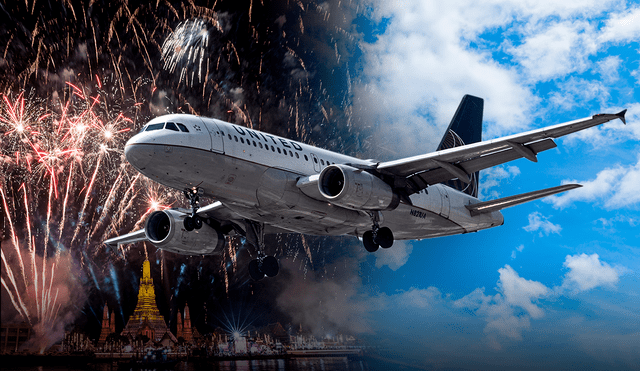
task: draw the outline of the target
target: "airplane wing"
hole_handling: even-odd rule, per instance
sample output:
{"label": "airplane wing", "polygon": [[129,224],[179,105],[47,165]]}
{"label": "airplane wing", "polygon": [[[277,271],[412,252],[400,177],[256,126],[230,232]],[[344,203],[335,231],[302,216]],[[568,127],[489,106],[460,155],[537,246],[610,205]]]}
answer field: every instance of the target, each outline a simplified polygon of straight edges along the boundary
{"label": "airplane wing", "polygon": [[146,236],[145,230],[144,228],[121,236],[119,236],[106,240],[102,243],[112,248],[116,248],[122,244],[128,244],[148,240]]}
{"label": "airplane wing", "polygon": [[456,178],[468,183],[470,179],[469,175],[481,170],[524,157],[537,163],[537,153],[556,147],[553,139],[608,122],[615,119],[620,119],[626,124],[625,117],[626,109],[616,114],[597,114],[590,117],[500,138],[447,149],[426,154],[378,164],[375,169],[382,174],[394,176],[395,180],[394,186],[398,188],[404,188],[408,194],[416,193],[430,185],[439,183]]}
{"label": "airplane wing", "polygon": [[[241,220],[243,219],[226,207],[221,202],[217,201],[213,203],[198,209],[197,214],[198,215],[204,218],[210,218],[222,223],[227,223],[228,225],[227,232],[233,229],[237,229],[237,224],[232,223],[235,220]],[[108,246],[114,248],[122,244],[128,244],[143,241],[148,241],[144,228],[130,233],[105,240],[103,243]],[[177,209],[186,213],[190,213],[190,209]]]}

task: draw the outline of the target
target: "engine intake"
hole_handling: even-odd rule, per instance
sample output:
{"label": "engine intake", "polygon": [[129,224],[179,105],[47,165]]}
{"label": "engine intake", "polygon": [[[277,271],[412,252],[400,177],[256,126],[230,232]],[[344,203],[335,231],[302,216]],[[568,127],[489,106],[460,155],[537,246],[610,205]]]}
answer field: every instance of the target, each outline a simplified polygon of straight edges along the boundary
{"label": "engine intake", "polygon": [[195,255],[212,254],[222,250],[224,243],[224,235],[204,222],[201,229],[190,231],[184,230],[184,220],[189,214],[177,210],[169,209],[167,210],[153,212],[148,218],[145,224],[145,232],[146,236],[153,245],[161,249],[184,255]]}
{"label": "engine intake", "polygon": [[331,165],[325,168],[320,174],[318,180],[318,189],[322,197],[328,201],[336,205],[348,208],[371,210],[391,210],[396,208],[399,203],[399,198],[393,191],[389,185],[379,178],[365,171],[346,165]]}

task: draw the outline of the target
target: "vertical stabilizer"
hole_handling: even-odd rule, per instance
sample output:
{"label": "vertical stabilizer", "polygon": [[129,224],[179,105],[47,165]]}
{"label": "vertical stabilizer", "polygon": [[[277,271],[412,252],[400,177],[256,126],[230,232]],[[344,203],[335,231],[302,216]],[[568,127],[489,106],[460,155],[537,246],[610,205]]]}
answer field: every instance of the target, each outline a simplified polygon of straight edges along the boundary
{"label": "vertical stabilizer", "polygon": [[[478,142],[482,141],[483,99],[475,96],[465,95],[460,103],[454,116],[437,149],[439,151],[445,149],[456,147]],[[468,184],[458,179],[450,180],[442,183],[450,187],[466,193],[474,197],[478,196],[479,171],[469,175],[472,181]]]}

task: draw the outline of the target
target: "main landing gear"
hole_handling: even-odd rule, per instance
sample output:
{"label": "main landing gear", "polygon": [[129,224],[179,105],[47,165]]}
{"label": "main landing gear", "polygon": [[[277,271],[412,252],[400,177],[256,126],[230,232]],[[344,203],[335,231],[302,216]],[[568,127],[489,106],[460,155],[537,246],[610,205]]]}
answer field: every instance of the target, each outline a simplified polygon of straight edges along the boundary
{"label": "main landing gear", "polygon": [[255,246],[258,251],[258,258],[251,260],[248,267],[251,278],[255,281],[257,281],[265,277],[275,277],[279,271],[279,264],[277,259],[273,256],[267,256],[264,252],[264,224],[255,222],[250,220],[245,220],[246,226],[246,235],[248,242]]}
{"label": "main landing gear", "polygon": [[373,252],[377,251],[379,247],[385,248],[389,248],[393,245],[394,239],[392,231],[387,227],[379,228],[379,216],[378,212],[371,212],[369,214],[372,220],[372,230],[364,232],[362,238],[365,249],[369,252]]}
{"label": "main landing gear", "polygon": [[199,188],[185,189],[183,193],[190,203],[191,209],[191,215],[186,217],[184,220],[184,226],[185,230],[190,231],[201,228],[203,224],[202,218],[196,214],[199,207],[199,196],[203,194],[204,190],[198,187]]}

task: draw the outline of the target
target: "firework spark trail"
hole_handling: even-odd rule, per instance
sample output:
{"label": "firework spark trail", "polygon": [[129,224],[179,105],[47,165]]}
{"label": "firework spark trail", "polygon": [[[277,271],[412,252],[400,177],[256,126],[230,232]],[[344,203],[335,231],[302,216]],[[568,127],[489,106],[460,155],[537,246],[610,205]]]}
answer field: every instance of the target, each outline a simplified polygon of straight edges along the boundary
{"label": "firework spark trail", "polygon": [[313,256],[311,252],[311,250],[307,241],[304,235],[300,235],[301,237],[302,243],[304,247],[306,253],[310,263],[313,265]]}
{"label": "firework spark trail", "polygon": [[117,219],[115,223],[113,222],[114,218],[112,220],[111,226],[115,231],[121,225],[123,221],[126,214],[125,211],[131,208],[135,200],[135,195],[130,197],[131,193],[134,192],[134,186],[142,174],[138,173],[139,174],[135,175],[129,187],[122,198],[121,205],[125,200],[129,200],[128,201],[125,207],[121,209],[119,218]]}
{"label": "firework spark trail", "polygon": [[32,241],[32,234],[30,217],[29,210],[29,204],[27,201],[27,192],[26,187],[24,182],[21,186],[24,192],[24,203],[26,222],[29,242],[28,247],[31,259],[32,272],[34,281],[34,286],[36,302],[36,313],[40,314],[40,305],[37,299],[38,297],[38,273],[36,269],[36,252],[35,245]]}
{"label": "firework spark trail", "polygon": [[62,206],[62,213],[59,225],[59,231],[58,240],[60,241],[62,238],[62,234],[64,229],[66,218],[65,219],[67,205],[69,194],[70,187],[72,182],[72,178],[74,170],[74,161],[70,162],[69,173],[66,188],[64,200]]}
{"label": "firework spark trail", "polygon": [[14,305],[18,311],[23,317],[27,319],[31,325],[31,322],[28,311],[19,293],[18,286],[15,280],[12,269],[7,262],[4,252],[0,250],[1,256],[2,261],[6,272],[16,292],[19,304],[15,300],[11,291],[7,286],[3,277],[1,282],[9,294]]}
{"label": "firework spark trail", "polygon": [[88,204],[91,198],[91,192],[96,179],[97,174],[100,169],[100,166],[102,158],[102,153],[100,153],[97,163],[89,184],[86,190],[85,196],[84,198],[83,205],[80,212],[80,218],[78,221],[77,226],[74,232],[74,234],[71,240],[71,244],[72,246],[79,232],[85,218],[85,211]]}
{"label": "firework spark trail", "polygon": [[93,228],[89,235],[89,239],[91,240],[95,233],[104,223],[108,217],[108,212],[115,200],[114,197],[114,193],[119,187],[121,181],[123,177],[123,173],[124,169],[121,169],[107,196],[103,205],[102,206],[101,215],[98,221],[95,223]]}
{"label": "firework spark trail", "polygon": [[2,188],[0,188],[0,194],[2,195],[3,203],[5,214],[9,223],[12,239],[12,241],[19,259],[20,270],[24,281],[25,286],[27,285],[27,281],[25,269],[21,253],[18,245],[18,241],[12,219],[7,205],[6,198],[4,192]]}

